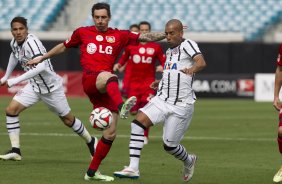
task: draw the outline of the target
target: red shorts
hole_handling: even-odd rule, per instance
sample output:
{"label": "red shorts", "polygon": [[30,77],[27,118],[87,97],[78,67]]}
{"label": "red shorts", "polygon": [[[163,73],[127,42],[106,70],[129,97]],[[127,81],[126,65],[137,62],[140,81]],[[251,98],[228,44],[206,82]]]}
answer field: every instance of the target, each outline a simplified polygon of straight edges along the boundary
{"label": "red shorts", "polygon": [[131,112],[137,111],[138,109],[143,107],[152,97],[155,93],[155,91],[154,90],[150,88],[150,83],[151,85],[152,81],[145,81],[141,83],[133,83],[129,84],[128,89],[128,97],[135,96],[136,96],[137,100],[136,104],[131,110]]}
{"label": "red shorts", "polygon": [[86,93],[90,100],[93,105],[93,109],[99,107],[105,107],[114,112],[118,112],[118,106],[105,91],[105,93],[100,93],[96,87],[96,82],[98,74],[92,74],[90,75],[84,74],[82,78],[82,82],[84,91]]}

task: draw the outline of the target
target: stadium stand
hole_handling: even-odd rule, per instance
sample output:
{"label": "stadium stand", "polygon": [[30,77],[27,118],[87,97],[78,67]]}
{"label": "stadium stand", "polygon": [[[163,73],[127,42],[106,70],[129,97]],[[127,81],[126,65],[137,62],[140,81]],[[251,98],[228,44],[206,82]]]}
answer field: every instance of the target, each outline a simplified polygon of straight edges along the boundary
{"label": "stadium stand", "polygon": [[62,9],[66,4],[67,0],[47,0],[49,1],[41,0],[0,0],[0,31],[10,30],[10,22],[13,17],[18,16],[22,16],[26,17],[29,21],[29,29],[32,30],[41,30],[39,31],[49,30],[49,28],[50,24],[54,22],[56,18]]}
{"label": "stadium stand", "polygon": [[[177,18],[182,20],[182,22],[188,26],[190,32],[218,32],[222,33],[231,32],[242,32],[245,40],[250,41],[260,38],[264,33],[269,25],[275,24],[282,18],[282,1],[274,0],[142,0],[144,1],[136,0],[103,0],[103,2],[108,2],[111,6],[113,15],[111,22],[111,26],[123,29],[127,29],[130,24],[145,20],[150,21],[154,30],[163,30],[163,26],[165,25],[166,21],[172,18]],[[85,25],[91,25],[92,22],[90,14],[87,20],[86,19]]]}

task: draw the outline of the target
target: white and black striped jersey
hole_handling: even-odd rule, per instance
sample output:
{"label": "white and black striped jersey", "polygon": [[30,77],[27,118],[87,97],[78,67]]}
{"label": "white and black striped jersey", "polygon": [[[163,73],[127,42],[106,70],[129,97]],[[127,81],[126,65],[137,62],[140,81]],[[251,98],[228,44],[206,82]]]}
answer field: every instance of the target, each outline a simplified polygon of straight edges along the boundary
{"label": "white and black striped jersey", "polygon": [[169,48],[166,52],[166,61],[164,67],[163,75],[158,87],[158,91],[157,94],[162,100],[166,101],[171,104],[179,106],[186,106],[186,104],[191,104],[195,102],[196,98],[195,94],[192,88],[193,78],[195,76],[187,75],[179,70],[186,68],[190,68],[194,65],[195,61],[193,59],[196,55],[201,54],[199,49],[197,43],[189,39],[185,39],[180,45],[174,48]]}
{"label": "white and black striped jersey", "polygon": [[10,45],[12,49],[12,54],[11,54],[9,62],[15,61],[19,63],[23,69],[24,69],[25,73],[18,77],[11,79],[10,83],[17,83],[22,81],[28,79],[33,88],[34,91],[42,94],[49,93],[59,88],[62,84],[62,78],[54,72],[53,67],[49,59],[44,60],[43,62],[38,64],[37,66],[33,67],[26,66],[26,63],[30,60],[36,57],[43,55],[46,51],[46,50],[42,43],[36,36],[32,34],[28,34],[24,42],[20,45],[12,38]]}

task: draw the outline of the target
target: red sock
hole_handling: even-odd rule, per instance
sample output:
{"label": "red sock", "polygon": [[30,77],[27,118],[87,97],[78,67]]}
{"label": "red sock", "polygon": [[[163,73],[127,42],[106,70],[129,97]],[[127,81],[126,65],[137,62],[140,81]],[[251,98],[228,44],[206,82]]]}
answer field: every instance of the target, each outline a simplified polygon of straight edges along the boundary
{"label": "red sock", "polygon": [[282,154],[282,137],[278,136],[277,140],[280,153]]}
{"label": "red sock", "polygon": [[108,140],[103,137],[99,140],[99,141],[95,151],[94,157],[93,157],[89,167],[89,169],[96,171],[97,171],[99,166],[102,161],[106,156],[110,150],[112,145],[112,143],[113,141]]}
{"label": "red sock", "polygon": [[146,128],[144,132],[144,136],[148,138],[149,133],[149,129],[151,128]]}
{"label": "red sock", "polygon": [[108,79],[106,86],[106,90],[108,94],[116,104],[117,105],[119,105],[123,103],[122,97],[118,86],[118,81],[117,77],[112,77]]}

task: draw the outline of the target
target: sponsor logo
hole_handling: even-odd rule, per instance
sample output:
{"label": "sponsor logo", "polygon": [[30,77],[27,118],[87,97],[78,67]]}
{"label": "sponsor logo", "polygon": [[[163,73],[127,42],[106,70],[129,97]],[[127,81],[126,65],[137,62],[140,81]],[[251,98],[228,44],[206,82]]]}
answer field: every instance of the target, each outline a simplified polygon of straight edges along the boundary
{"label": "sponsor logo", "polygon": [[146,50],[148,55],[153,55],[155,50],[153,49],[155,48],[147,48]]}
{"label": "sponsor logo", "polygon": [[108,43],[114,43],[115,41],[115,37],[113,36],[106,36],[106,39]]}
{"label": "sponsor logo", "polygon": [[89,43],[87,46],[87,53],[92,54],[94,54],[97,50],[97,46],[93,43]]}
{"label": "sponsor logo", "polygon": [[144,47],[141,47],[139,50],[140,55],[141,54],[144,54],[146,51]]}
{"label": "sponsor logo", "polygon": [[96,38],[97,41],[103,41],[103,36],[99,35],[97,35]]}

